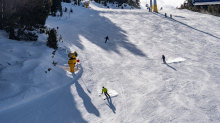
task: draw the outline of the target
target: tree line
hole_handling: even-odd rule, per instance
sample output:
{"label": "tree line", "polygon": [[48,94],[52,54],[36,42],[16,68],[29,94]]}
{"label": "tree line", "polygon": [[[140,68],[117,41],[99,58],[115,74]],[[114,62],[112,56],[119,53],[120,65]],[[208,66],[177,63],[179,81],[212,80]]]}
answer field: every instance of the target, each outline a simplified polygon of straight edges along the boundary
{"label": "tree line", "polygon": [[140,0],[134,0],[136,1],[130,0],[94,0],[95,2],[100,3],[102,2],[100,1],[104,1],[104,6],[107,6],[107,2],[115,4],[113,3],[116,2],[118,3],[118,7],[119,7],[124,3],[125,3],[136,8],[139,8],[140,10]]}
{"label": "tree line", "polygon": [[[62,16],[62,8],[61,4],[62,0],[1,0],[0,3],[0,29],[5,31],[9,33],[9,39],[21,40],[25,40],[36,41],[38,37],[34,31],[44,28],[45,28],[45,24],[46,20],[49,15],[49,14],[54,15],[59,11],[60,12],[60,16]],[[72,1],[68,0],[64,0],[62,1],[70,3]]]}
{"label": "tree line", "polygon": [[187,5],[185,1],[185,3],[181,5],[181,9],[185,9],[184,8],[188,9],[192,11],[204,13],[211,14],[216,16],[220,16],[220,6],[219,4],[213,5],[198,5],[194,6],[192,3],[192,0],[187,0]]}

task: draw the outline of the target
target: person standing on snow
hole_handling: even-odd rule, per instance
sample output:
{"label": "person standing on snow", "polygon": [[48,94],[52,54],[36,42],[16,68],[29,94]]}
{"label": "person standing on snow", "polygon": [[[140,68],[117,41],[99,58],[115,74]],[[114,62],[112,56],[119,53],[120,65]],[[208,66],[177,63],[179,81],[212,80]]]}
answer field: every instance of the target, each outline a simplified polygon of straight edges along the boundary
{"label": "person standing on snow", "polygon": [[167,17],[167,14],[165,12],[165,17]]}
{"label": "person standing on snow", "polygon": [[105,42],[106,44],[107,40],[109,40],[108,36],[104,39],[106,39]]}
{"label": "person standing on snow", "polygon": [[163,54],[162,57],[164,64],[166,63],[165,58],[165,56]]}
{"label": "person standing on snow", "polygon": [[108,91],[107,88],[106,89],[103,85],[102,93],[102,95],[104,91],[104,93],[106,97],[106,98],[110,97],[110,96],[107,91]]}

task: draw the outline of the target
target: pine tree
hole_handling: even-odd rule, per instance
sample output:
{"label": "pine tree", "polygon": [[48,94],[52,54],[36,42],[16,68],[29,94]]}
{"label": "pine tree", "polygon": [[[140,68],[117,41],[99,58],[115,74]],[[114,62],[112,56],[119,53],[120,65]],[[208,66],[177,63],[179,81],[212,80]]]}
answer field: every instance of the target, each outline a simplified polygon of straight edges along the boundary
{"label": "pine tree", "polygon": [[51,49],[52,48],[56,50],[58,47],[57,41],[58,42],[56,33],[56,29],[52,28],[54,29],[52,29],[49,31],[49,35],[47,41],[47,47],[48,45]]}
{"label": "pine tree", "polygon": [[193,11],[197,11],[198,9],[198,12],[207,13],[207,12],[213,15],[220,16],[220,5],[198,5],[194,6],[192,3],[192,0],[188,0],[188,4],[187,4],[186,8]]}
{"label": "pine tree", "polygon": [[72,14],[73,11],[71,7],[70,11]]}
{"label": "pine tree", "polygon": [[71,0],[67,0],[64,2],[71,3]]}
{"label": "pine tree", "polygon": [[107,4],[106,0],[104,2],[104,6],[107,6]]}
{"label": "pine tree", "polygon": [[[44,27],[45,22],[47,17],[48,17],[52,3],[52,1],[50,0],[1,0],[0,3],[0,9],[1,15],[0,19],[1,23],[0,28],[6,30],[6,32],[9,32],[9,38],[14,39],[21,40],[19,39],[32,40],[36,40],[36,38],[37,36],[33,33],[28,32],[38,28]],[[17,29],[17,35],[15,35],[15,29]]]}
{"label": "pine tree", "polygon": [[3,14],[3,0],[1,0],[0,3],[0,29],[3,29],[3,16],[2,18]]}
{"label": "pine tree", "polygon": [[62,0],[52,0],[53,4],[52,3],[51,10],[52,16],[56,16],[57,11],[58,11],[62,12],[62,8],[61,3]]}

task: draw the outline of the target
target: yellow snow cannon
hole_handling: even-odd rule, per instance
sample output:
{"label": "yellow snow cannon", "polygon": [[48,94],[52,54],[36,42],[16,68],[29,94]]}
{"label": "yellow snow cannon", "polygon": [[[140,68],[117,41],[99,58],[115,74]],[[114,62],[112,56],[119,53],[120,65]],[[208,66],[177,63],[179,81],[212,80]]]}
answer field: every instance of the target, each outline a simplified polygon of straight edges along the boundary
{"label": "yellow snow cannon", "polygon": [[74,73],[72,72],[74,72],[74,68],[76,63],[77,52],[75,50],[74,53],[69,53],[68,57],[69,57],[68,63],[70,68],[70,72]]}

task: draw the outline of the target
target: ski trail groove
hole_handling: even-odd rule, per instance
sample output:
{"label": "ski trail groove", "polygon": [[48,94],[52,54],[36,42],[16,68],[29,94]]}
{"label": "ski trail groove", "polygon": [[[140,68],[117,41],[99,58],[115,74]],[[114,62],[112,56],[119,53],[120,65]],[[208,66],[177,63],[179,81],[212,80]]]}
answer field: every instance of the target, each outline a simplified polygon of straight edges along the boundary
{"label": "ski trail groove", "polygon": [[125,100],[126,97],[124,93],[124,88],[121,86],[120,92],[121,91],[122,100],[123,104],[122,102],[123,106],[123,110],[125,118],[124,121],[126,123],[128,122],[128,117],[127,113],[128,113],[127,109],[126,98]]}

